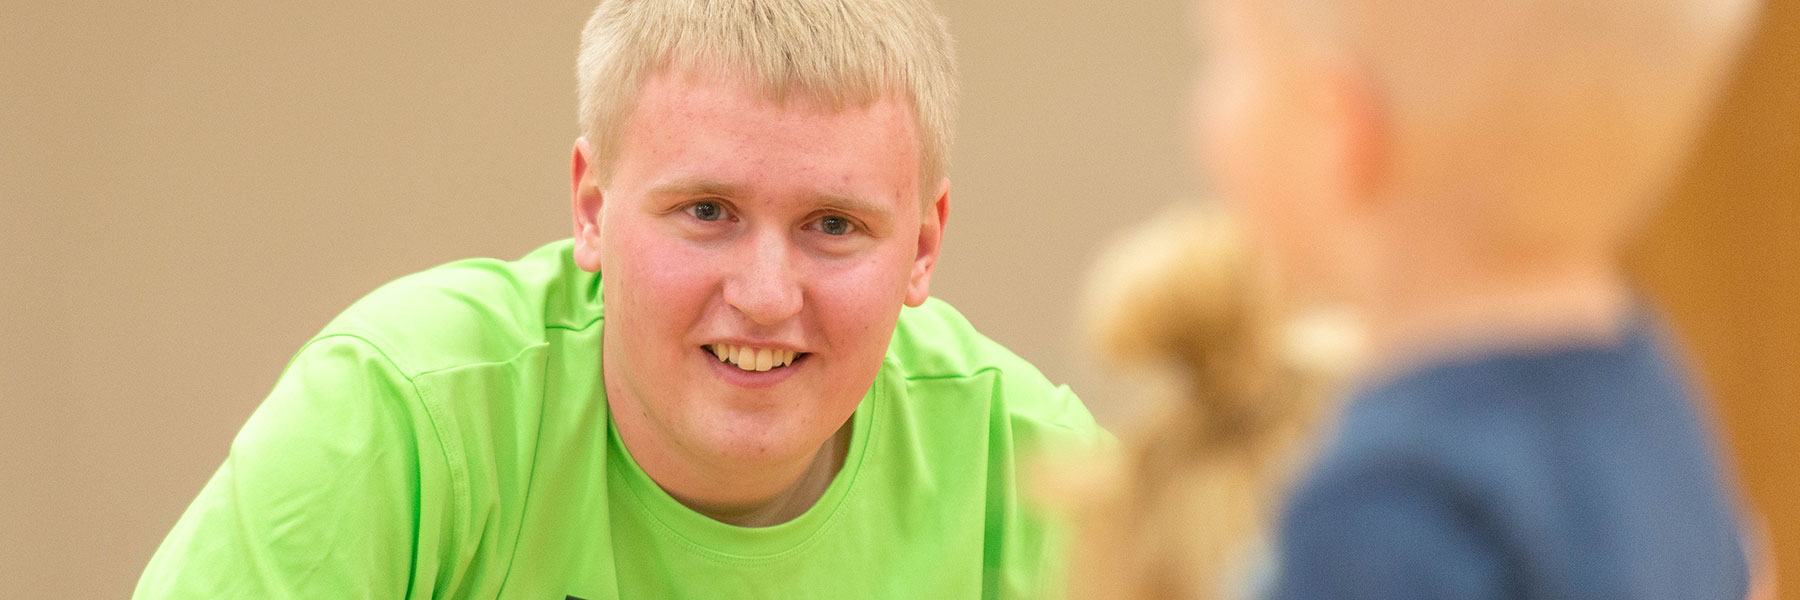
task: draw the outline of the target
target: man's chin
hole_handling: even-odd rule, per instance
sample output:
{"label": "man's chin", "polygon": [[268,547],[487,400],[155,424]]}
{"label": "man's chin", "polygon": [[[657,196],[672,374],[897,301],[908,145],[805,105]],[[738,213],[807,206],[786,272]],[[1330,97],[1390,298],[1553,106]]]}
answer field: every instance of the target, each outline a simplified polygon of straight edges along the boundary
{"label": "man's chin", "polygon": [[844,421],[820,422],[815,419],[823,412],[822,407],[812,404],[796,403],[789,397],[784,403],[762,406],[760,410],[742,410],[747,407],[715,407],[716,413],[706,418],[701,426],[695,429],[695,443],[722,462],[747,466],[759,464],[782,465],[811,456],[842,427]]}
{"label": "man's chin", "polygon": [[716,461],[733,467],[754,469],[763,466],[778,468],[810,457],[829,435],[815,441],[811,432],[775,427],[759,431],[743,431],[755,425],[745,424],[724,432],[715,433],[707,437],[704,442]]}

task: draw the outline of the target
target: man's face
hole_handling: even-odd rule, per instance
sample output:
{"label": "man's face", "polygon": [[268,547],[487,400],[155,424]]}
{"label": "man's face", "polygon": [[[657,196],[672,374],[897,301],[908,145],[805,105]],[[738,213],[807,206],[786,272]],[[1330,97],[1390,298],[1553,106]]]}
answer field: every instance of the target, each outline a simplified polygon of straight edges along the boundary
{"label": "man's face", "polygon": [[875,378],[902,306],[925,301],[947,202],[945,181],[923,215],[919,180],[920,148],[910,105],[890,96],[868,106],[833,112],[799,96],[779,106],[735,80],[721,76],[666,73],[651,78],[642,90],[597,209],[596,232],[577,231],[577,260],[604,275],[604,374],[614,410],[633,410],[659,443],[698,460],[787,460],[812,453],[845,423]]}

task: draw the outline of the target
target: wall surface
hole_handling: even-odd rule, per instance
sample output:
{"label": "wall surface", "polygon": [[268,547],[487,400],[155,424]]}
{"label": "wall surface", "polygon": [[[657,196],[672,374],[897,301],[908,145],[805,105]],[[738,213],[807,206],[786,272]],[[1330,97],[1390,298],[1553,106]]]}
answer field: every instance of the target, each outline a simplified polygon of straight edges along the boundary
{"label": "wall surface", "polygon": [[[98,0],[9,6],[0,26],[0,415],[0,575],[11,597],[123,597],[172,523],[224,458],[231,439],[300,344],[357,297],[397,276],[465,256],[514,257],[567,234],[567,163],[574,127],[572,56],[588,0],[503,4],[130,2]],[[1182,0],[1115,2],[942,0],[960,44],[965,95],[954,171],[949,236],[935,289],[982,329],[1074,387],[1109,421],[1127,412],[1128,388],[1100,376],[1075,339],[1076,290],[1093,253],[1113,233],[1194,190],[1181,118],[1191,59]],[[1795,364],[1800,364],[1796,245],[1796,46],[1794,2],[1779,5],[1696,170],[1640,262],[1697,351],[1719,396],[1743,478],[1771,517],[1792,566],[1796,529]]]}
{"label": "wall surface", "polygon": [[1785,598],[1800,598],[1800,176],[1800,2],[1769,3],[1761,25],[1686,178],[1674,190],[1669,204],[1633,259],[1640,279],[1664,307],[1699,368],[1726,431],[1726,446],[1733,454],[1741,484],[1773,534]]}

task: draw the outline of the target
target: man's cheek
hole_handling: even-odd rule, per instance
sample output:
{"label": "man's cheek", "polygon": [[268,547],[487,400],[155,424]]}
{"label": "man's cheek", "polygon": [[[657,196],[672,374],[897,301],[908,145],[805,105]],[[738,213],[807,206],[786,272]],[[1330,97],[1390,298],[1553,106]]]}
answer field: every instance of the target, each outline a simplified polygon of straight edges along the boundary
{"label": "man's cheek", "polygon": [[814,280],[816,284],[826,290],[840,303],[864,315],[897,308],[903,300],[913,267],[914,248],[892,244],[868,255],[867,259],[843,265]]}
{"label": "man's cheek", "polygon": [[666,310],[685,306],[704,297],[707,287],[718,278],[712,276],[714,257],[707,253],[675,248],[661,247],[646,244],[635,249],[631,256],[630,280],[639,290],[639,299],[655,308]]}
{"label": "man's cheek", "polygon": [[891,335],[894,322],[904,298],[904,279],[897,284],[885,277],[879,278],[870,277],[864,280],[847,281],[829,287],[831,291],[817,296],[814,308],[837,333],[834,345],[846,350],[853,349],[878,355],[883,352]]}

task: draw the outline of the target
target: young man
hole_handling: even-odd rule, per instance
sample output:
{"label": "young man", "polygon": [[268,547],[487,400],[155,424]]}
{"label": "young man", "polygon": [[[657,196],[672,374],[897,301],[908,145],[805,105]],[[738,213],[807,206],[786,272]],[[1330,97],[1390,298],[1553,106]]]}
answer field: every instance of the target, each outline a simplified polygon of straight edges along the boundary
{"label": "young man", "polygon": [[1205,5],[1208,63],[1201,87],[1201,132],[1212,172],[1294,285],[1321,301],[1346,304],[1365,323],[1372,362],[1319,460],[1295,492],[1282,522],[1273,598],[1600,598],[1737,600],[1747,591],[1746,547],[1739,535],[1738,505],[1707,420],[1658,326],[1625,282],[1617,255],[1679,165],[1755,8],[1752,0],[1533,0],[1506,2],[1426,0],[1208,0]]}
{"label": "young man", "polygon": [[1020,510],[1015,491],[1017,457],[1043,445],[1087,444],[1105,437],[1079,402],[928,294],[949,206],[945,169],[955,95],[952,51],[944,25],[925,0],[720,0],[678,3],[607,0],[584,31],[579,67],[582,130],[571,159],[575,239],[551,244],[514,263],[471,259],[397,280],[352,306],[302,349],[234,443],[229,457],[153,558],[136,591],[139,598],[260,597],[481,598],[954,598],[1035,596],[1052,577],[1045,531]]}

